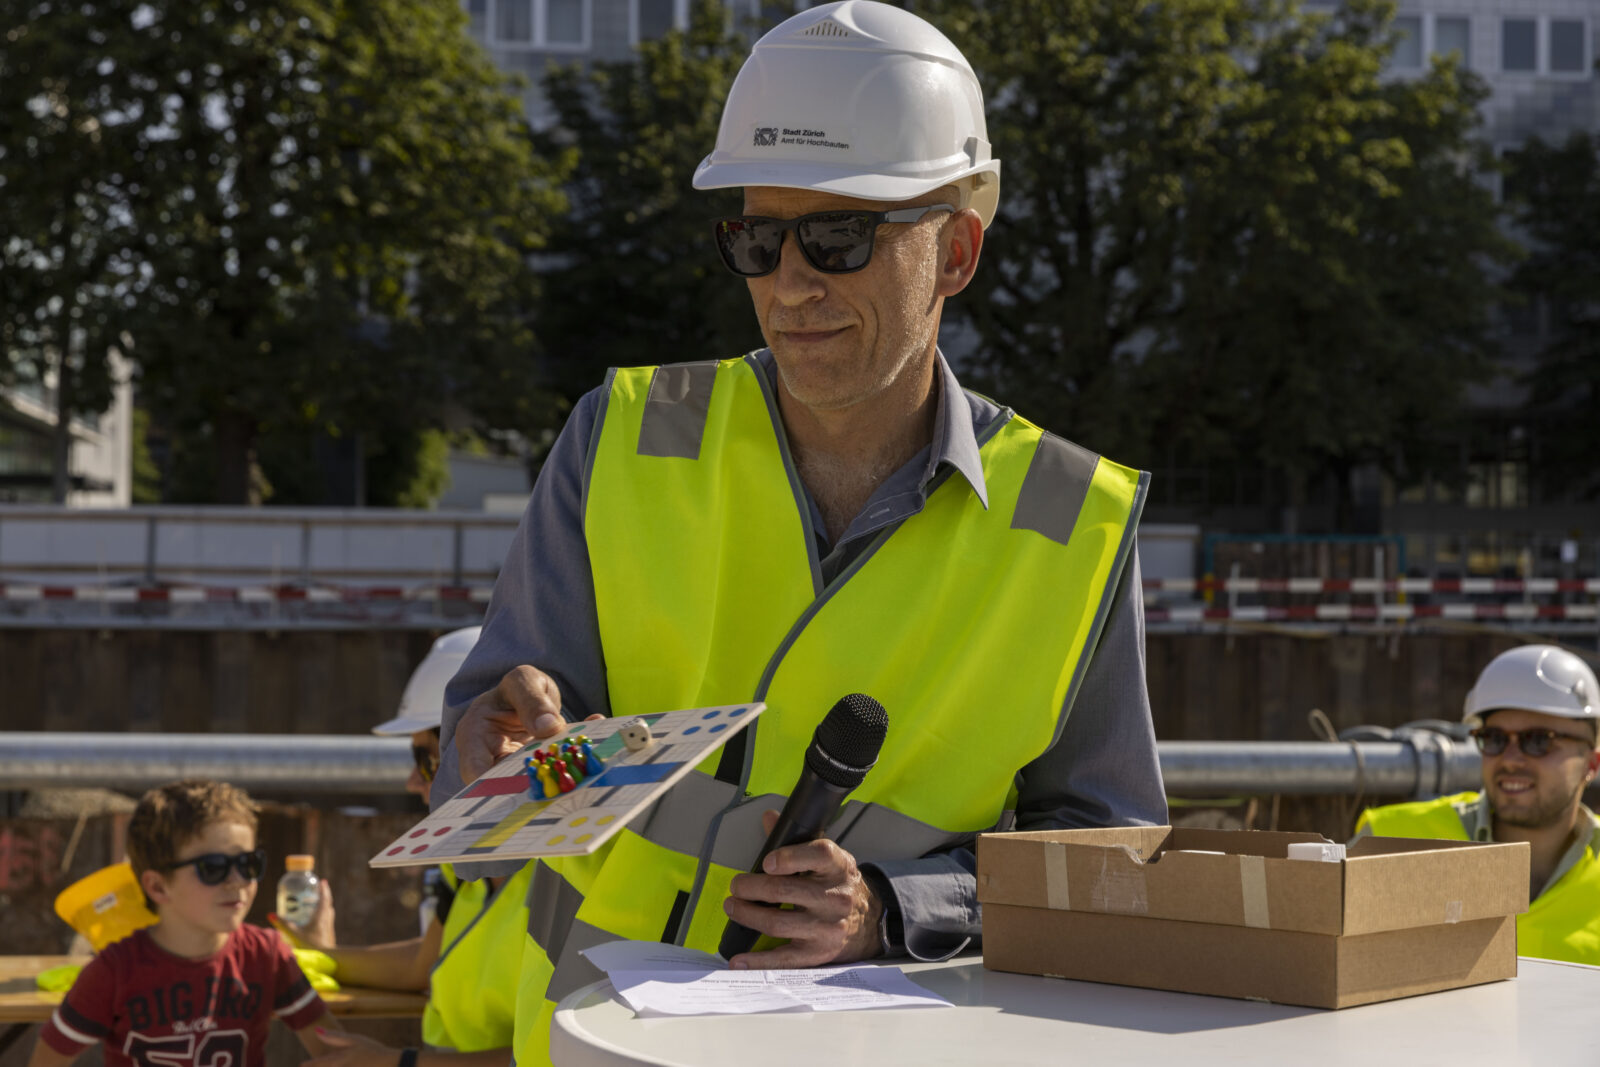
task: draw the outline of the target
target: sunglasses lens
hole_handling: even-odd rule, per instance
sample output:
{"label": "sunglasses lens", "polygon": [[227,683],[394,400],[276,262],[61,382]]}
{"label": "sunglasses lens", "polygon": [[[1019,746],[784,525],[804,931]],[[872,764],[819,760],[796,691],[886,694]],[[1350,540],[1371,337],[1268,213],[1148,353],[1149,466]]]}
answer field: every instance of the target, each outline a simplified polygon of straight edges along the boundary
{"label": "sunglasses lens", "polygon": [[745,217],[718,221],[715,233],[718,250],[729,269],[738,274],[746,276],[760,276],[772,272],[777,267],[782,234],[777,225],[769,221]]}
{"label": "sunglasses lens", "polygon": [[221,854],[206,854],[196,859],[194,863],[197,876],[202,883],[209,886],[218,885],[226,879],[232,864],[231,858]]}
{"label": "sunglasses lens", "polygon": [[420,775],[425,782],[431,782],[434,778],[437,771],[438,763],[438,757],[422,746],[414,745],[412,749],[415,764]]}
{"label": "sunglasses lens", "polygon": [[1521,732],[1519,736],[1519,746],[1524,754],[1530,758],[1540,758],[1546,755],[1551,750],[1554,738],[1552,731],[1543,730]]}
{"label": "sunglasses lens", "polygon": [[1508,737],[1504,731],[1497,728],[1484,728],[1477,731],[1474,735],[1481,752],[1489,756],[1497,756],[1503,753],[1507,747]]}
{"label": "sunglasses lens", "polygon": [[797,235],[810,262],[819,270],[826,272],[848,272],[862,269],[871,258],[875,230],[871,216],[860,212],[839,212],[809,216],[797,226]]}
{"label": "sunglasses lens", "polygon": [[251,852],[242,854],[235,858],[235,863],[242,877],[247,881],[257,881],[263,873],[265,862],[265,850],[258,849]]}

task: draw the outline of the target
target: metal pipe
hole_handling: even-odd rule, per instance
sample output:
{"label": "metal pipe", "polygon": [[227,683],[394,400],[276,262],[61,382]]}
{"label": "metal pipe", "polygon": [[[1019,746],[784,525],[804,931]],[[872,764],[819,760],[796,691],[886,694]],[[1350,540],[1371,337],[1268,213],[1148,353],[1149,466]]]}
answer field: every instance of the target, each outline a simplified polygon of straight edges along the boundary
{"label": "metal pipe", "polygon": [[[220,779],[260,792],[385,793],[402,791],[412,763],[408,741],[357,735],[122,734],[0,732],[0,790],[97,786],[135,790],[190,776]],[[1159,755],[1167,794],[1185,797],[1280,794],[1349,794],[1431,796],[1478,787],[1481,761],[1473,746],[1421,730],[1395,742],[1160,742]]]}
{"label": "metal pipe", "polygon": [[0,732],[0,789],[13,790],[96,786],[140,791],[178,778],[201,777],[227,781],[246,789],[264,792],[385,793],[402,791],[413,762],[408,739],[348,735],[131,734]]}
{"label": "metal pipe", "polygon": [[1434,796],[1480,787],[1480,757],[1473,747],[1438,734],[1418,731],[1399,741],[1325,742],[1160,742],[1159,752],[1166,793],[1174,796],[1193,797],[1272,794],[1346,794]]}

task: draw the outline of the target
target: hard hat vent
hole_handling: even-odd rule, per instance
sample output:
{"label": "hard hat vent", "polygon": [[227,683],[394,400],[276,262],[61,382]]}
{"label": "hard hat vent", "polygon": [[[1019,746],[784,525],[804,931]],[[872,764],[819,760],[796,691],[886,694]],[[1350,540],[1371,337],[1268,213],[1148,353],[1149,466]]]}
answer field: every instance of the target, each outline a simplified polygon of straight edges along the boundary
{"label": "hard hat vent", "polygon": [[826,19],[814,24],[801,32],[800,36],[843,38],[855,36],[850,30],[832,19]]}

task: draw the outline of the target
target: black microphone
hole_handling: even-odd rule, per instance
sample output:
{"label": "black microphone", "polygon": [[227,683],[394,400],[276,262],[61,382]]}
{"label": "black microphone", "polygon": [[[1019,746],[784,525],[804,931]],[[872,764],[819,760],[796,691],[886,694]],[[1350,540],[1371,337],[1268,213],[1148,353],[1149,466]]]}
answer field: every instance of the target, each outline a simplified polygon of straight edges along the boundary
{"label": "black microphone", "polygon": [[[877,700],[860,693],[841,697],[819,725],[805,754],[803,770],[779,817],[750,870],[760,874],[765,857],[775,849],[821,838],[849,793],[858,786],[876,762],[887,731],[887,712]],[[726,959],[751,950],[761,934],[730,919],[719,944],[719,953]]]}

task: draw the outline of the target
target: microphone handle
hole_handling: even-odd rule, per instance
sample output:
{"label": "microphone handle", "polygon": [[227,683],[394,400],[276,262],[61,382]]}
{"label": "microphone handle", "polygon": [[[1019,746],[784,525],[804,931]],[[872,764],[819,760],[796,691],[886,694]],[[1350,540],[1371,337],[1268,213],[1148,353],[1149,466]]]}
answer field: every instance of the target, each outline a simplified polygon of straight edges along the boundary
{"label": "microphone handle", "polygon": [[[802,774],[751,868],[751,873],[762,873],[762,864],[766,856],[775,849],[824,837],[827,827],[851,790],[827,782],[806,768]],[[730,919],[719,944],[719,953],[725,960],[751,950],[760,936],[759,932]]]}

